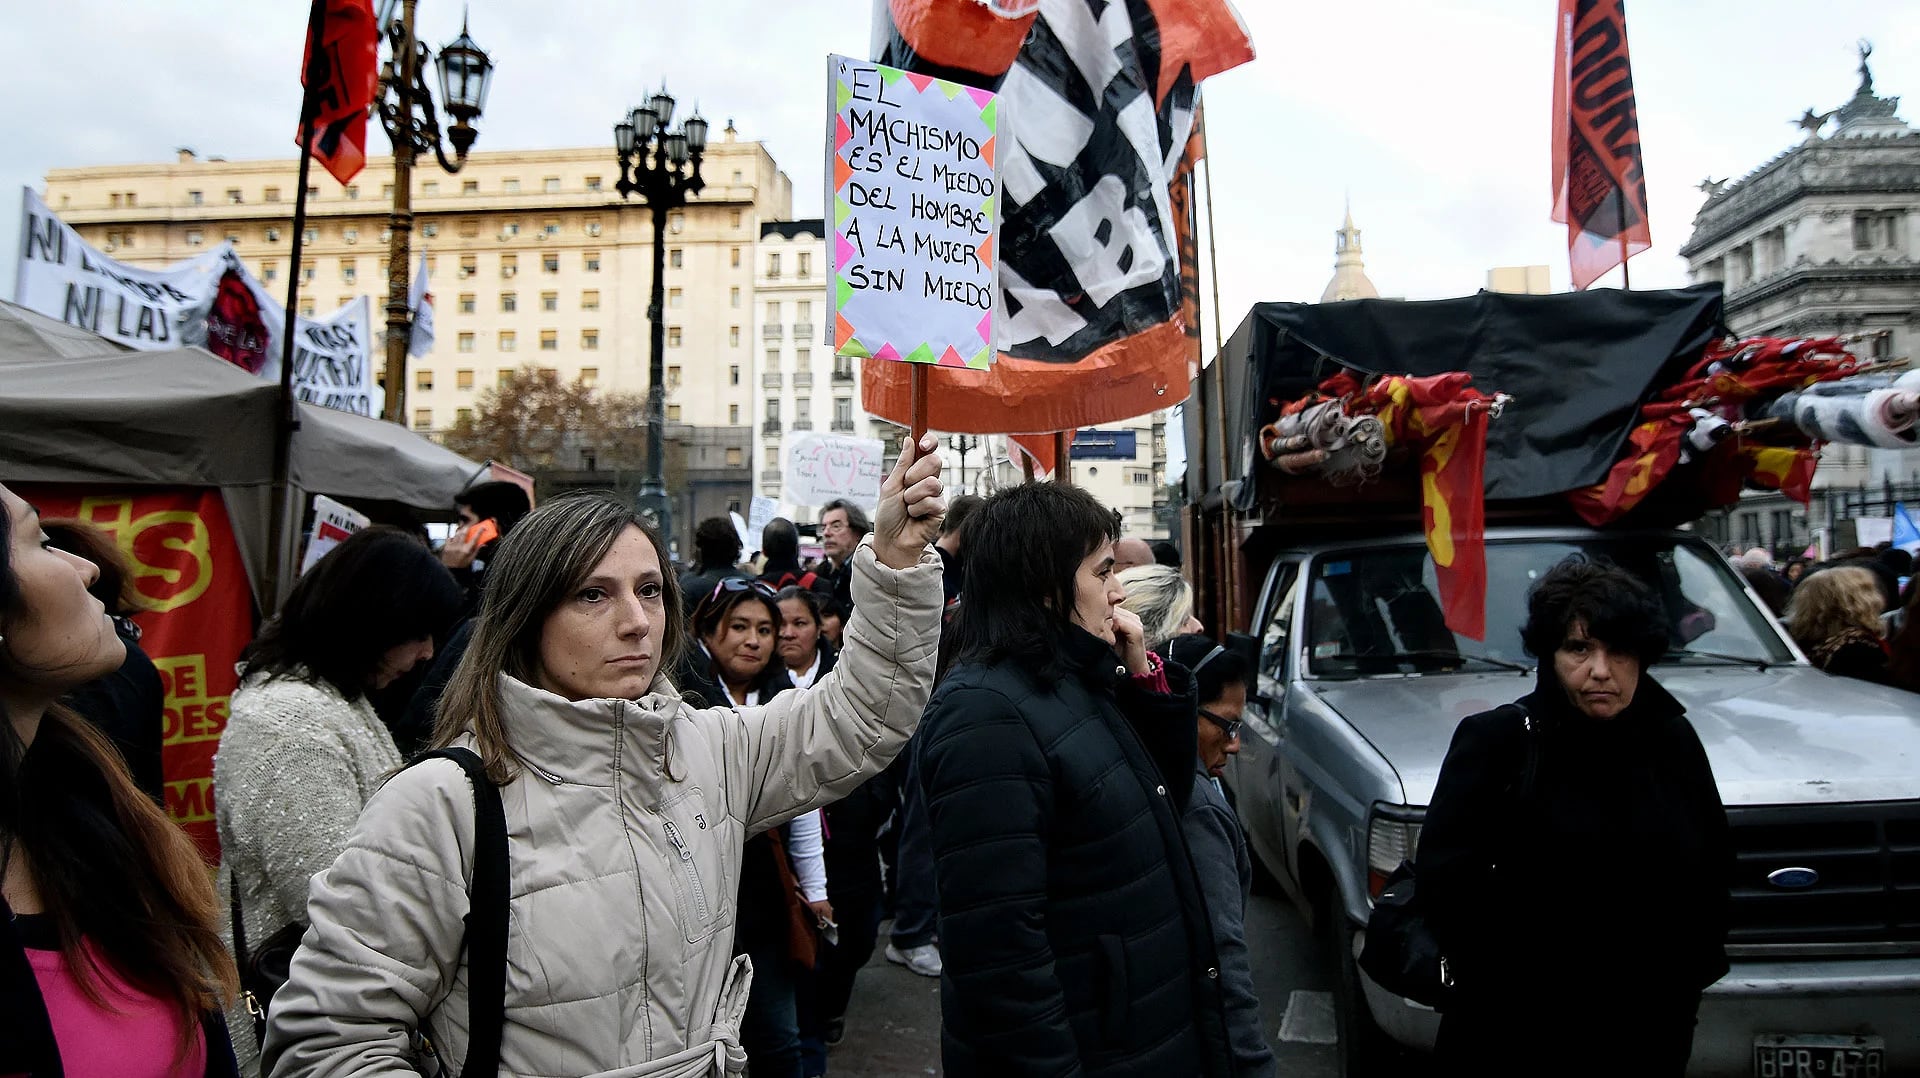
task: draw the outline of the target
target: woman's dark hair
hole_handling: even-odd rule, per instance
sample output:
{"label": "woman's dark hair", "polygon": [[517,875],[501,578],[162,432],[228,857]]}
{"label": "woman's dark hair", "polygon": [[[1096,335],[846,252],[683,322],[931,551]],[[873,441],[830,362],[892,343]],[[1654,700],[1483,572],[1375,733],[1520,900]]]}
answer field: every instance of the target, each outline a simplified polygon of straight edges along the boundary
{"label": "woman's dark hair", "polygon": [[1177,636],[1168,645],[1168,660],[1185,668],[1195,675],[1198,702],[1203,706],[1220,698],[1228,686],[1246,683],[1248,667],[1245,657],[1239,652],[1224,646],[1202,634],[1194,633]]}
{"label": "woman's dark hair", "polygon": [[743,550],[738,533],[729,519],[721,517],[709,517],[699,522],[696,528],[694,542],[700,566],[704,569],[732,568],[738,561]]}
{"label": "woman's dark hair", "polygon": [[108,613],[117,617],[128,616],[148,609],[150,604],[134,585],[131,565],[112,538],[99,528],[80,520],[68,518],[42,519],[41,526],[52,546],[86,560],[98,568],[100,574],[88,591],[106,606]]}
{"label": "woman's dark hair", "polygon": [[454,505],[468,507],[479,520],[494,519],[503,538],[531,511],[531,503],[526,491],[517,484],[502,479],[478,484],[455,496]]}
{"label": "woman's dark hair", "polygon": [[817,624],[822,616],[822,605],[819,595],[811,589],[795,585],[791,585],[779,590],[775,597],[776,602],[795,600],[803,603],[811,617]]}
{"label": "woman's dark hair", "polygon": [[[737,608],[752,602],[761,603],[769,614],[776,639],[784,622],[773,589],[764,583],[737,578],[730,578],[722,581],[696,605],[692,618],[694,636],[704,643],[706,637],[718,631]],[[768,652],[767,665],[750,681],[750,688],[758,689],[782,670],[776,649]],[[718,670],[713,670],[714,680],[719,681]]]}
{"label": "woman's dark hair", "polygon": [[1575,553],[1556,564],[1532,586],[1528,594],[1528,619],[1521,631],[1523,647],[1546,666],[1576,620],[1584,624],[1588,636],[1613,650],[1631,653],[1645,669],[1666,655],[1670,639],[1666,618],[1654,594],[1640,579],[1611,562]]}
{"label": "woman's dark hair", "polygon": [[[0,705],[0,837],[28,857],[42,903],[55,928],[64,964],[93,1003],[108,1007],[95,954],[123,980],[174,1007],[182,1020],[175,1060],[184,1058],[199,1034],[199,1015],[236,997],[238,976],[217,928],[220,911],[207,861],[191,840],[135,785],[116,747],[76,713],[57,703],[45,712],[32,744],[31,758],[4,705]],[[0,630],[7,630],[22,597],[11,563],[12,520],[0,510]],[[10,661],[0,643],[0,682],[8,676]]]}
{"label": "woman's dark hair", "polygon": [[1117,518],[1093,496],[1081,488],[1051,482],[1016,485],[991,496],[972,514],[962,532],[962,549],[966,551],[958,613],[952,626],[954,663],[1011,661],[1046,677],[1063,671],[1063,642],[1068,636],[1076,603],[1075,579],[1082,560],[1119,535]]}
{"label": "woman's dark hair", "polygon": [[465,593],[437,557],[405,532],[377,525],[354,534],[325,556],[297,582],[278,613],[241,655],[247,675],[308,676],[323,679],[350,701],[362,697],[385,652],[398,645],[446,633],[461,611]]}

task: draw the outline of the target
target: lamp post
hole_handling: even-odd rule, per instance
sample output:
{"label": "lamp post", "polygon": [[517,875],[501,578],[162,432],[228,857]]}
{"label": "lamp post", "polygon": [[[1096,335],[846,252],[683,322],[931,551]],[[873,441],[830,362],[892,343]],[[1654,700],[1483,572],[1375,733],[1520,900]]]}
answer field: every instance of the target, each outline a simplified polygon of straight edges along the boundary
{"label": "lamp post", "polygon": [[441,141],[441,132],[426,72],[429,50],[414,38],[416,0],[381,0],[377,18],[390,44],[390,57],[381,67],[381,93],[375,106],[393,149],[393,204],[389,219],[390,238],[384,409],[386,419],[404,425],[406,359],[411,338],[410,292],[411,174],[416,157],[431,151],[447,173],[459,172],[478,133],[471,124],[482,113],[494,65],[468,34],[464,17],[460,37],[442,47],[436,60],[443,109],[454,122],[446,133],[455,153],[450,162]]}
{"label": "lamp post", "polygon": [[697,114],[687,117],[677,130],[670,127],[676,100],[663,88],[614,126],[614,135],[620,174],[616,189],[624,197],[640,194],[651,212],[653,231],[651,296],[648,311],[650,326],[649,385],[647,403],[646,471],[637,499],[637,509],[671,544],[672,538],[672,506],[665,490],[663,468],[665,412],[664,361],[665,331],[663,321],[664,303],[665,237],[669,212],[683,206],[704,187],[700,169],[707,142],[708,123]]}

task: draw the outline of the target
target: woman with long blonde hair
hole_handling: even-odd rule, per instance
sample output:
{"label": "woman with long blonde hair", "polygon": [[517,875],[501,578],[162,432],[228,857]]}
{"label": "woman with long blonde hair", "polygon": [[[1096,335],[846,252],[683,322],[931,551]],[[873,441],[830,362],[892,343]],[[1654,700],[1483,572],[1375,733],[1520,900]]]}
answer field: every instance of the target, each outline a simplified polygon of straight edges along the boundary
{"label": "woman with long blonde hair", "polygon": [[1887,653],[1880,615],[1884,597],[1873,572],[1856,566],[1835,566],[1806,575],[1795,589],[1787,607],[1785,624],[1790,634],[1815,666],[1830,674],[1857,678],[1877,683],[1888,684]]}

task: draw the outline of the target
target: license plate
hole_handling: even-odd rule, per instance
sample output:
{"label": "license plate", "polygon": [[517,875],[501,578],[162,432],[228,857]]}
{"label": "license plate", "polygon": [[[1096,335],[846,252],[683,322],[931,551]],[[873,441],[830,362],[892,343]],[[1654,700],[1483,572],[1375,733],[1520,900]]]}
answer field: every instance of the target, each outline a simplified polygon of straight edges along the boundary
{"label": "license plate", "polygon": [[1877,1036],[1834,1035],[1762,1035],[1755,1037],[1753,1071],[1754,1078],[1882,1078],[1886,1073],[1884,1065],[1884,1038]]}

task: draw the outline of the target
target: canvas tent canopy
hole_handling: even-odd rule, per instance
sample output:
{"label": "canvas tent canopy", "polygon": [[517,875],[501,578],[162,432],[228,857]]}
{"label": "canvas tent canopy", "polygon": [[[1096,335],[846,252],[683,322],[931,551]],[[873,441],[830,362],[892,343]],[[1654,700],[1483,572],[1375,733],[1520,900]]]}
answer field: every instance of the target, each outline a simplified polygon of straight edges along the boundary
{"label": "canvas tent canopy", "polygon": [[[1490,502],[1548,498],[1602,481],[1617,459],[1643,402],[1695,361],[1722,328],[1722,286],[1712,283],[1671,290],[1597,290],[1549,295],[1483,293],[1438,301],[1369,300],[1256,304],[1213,362],[1196,376],[1183,418],[1188,449],[1187,494],[1190,503],[1225,501],[1238,511],[1252,510],[1263,467],[1254,438],[1286,403],[1299,399],[1343,368],[1365,374],[1433,375],[1461,369],[1472,374],[1474,389],[1514,398],[1489,429],[1483,483]],[[1227,465],[1221,467],[1223,396]]]}
{"label": "canvas tent canopy", "polygon": [[[273,505],[274,431],[279,387],[197,347],[157,352],[130,351],[76,327],[0,301],[0,480],[55,484],[214,487],[221,490],[256,597],[264,609],[277,608],[279,596],[265,598]],[[316,493],[352,503],[400,504],[428,517],[450,515],[453,498],[486,469],[392,423],[302,403],[289,466],[293,512],[302,512]],[[300,534],[297,517],[281,556],[283,592],[292,585]]]}

